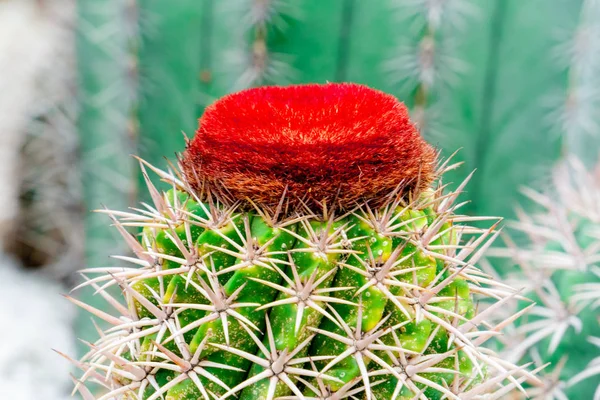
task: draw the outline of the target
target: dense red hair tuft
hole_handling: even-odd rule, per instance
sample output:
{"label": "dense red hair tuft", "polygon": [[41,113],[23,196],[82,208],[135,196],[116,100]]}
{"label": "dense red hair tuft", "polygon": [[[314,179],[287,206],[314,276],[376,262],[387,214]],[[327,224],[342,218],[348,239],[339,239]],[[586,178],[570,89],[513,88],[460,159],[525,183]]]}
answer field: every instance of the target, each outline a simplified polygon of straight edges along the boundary
{"label": "dense red hair tuft", "polygon": [[411,189],[418,185],[422,188],[432,183],[436,155],[434,149],[426,143],[410,120],[405,105],[392,96],[362,85],[346,83],[336,84],[302,85],[282,87],[260,87],[228,95],[209,106],[202,117],[195,137],[189,144],[183,160],[184,173],[195,188],[209,186],[228,192],[237,199],[249,199],[261,205],[270,206],[277,204],[286,188],[290,199],[304,198],[308,204],[334,201],[343,207],[351,206],[355,201],[380,197],[402,184]]}

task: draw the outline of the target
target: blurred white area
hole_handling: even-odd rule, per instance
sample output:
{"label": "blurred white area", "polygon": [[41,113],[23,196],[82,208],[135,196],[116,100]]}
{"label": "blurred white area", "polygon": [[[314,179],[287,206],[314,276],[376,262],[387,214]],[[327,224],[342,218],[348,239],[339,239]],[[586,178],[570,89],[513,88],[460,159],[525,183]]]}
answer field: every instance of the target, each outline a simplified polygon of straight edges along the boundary
{"label": "blurred white area", "polygon": [[[73,82],[73,68],[64,67],[73,61],[74,42],[72,30],[75,6],[74,0],[0,0],[0,250],[0,318],[2,325],[0,332],[0,399],[23,400],[61,400],[69,398],[70,383],[68,362],[50,349],[55,348],[69,354],[75,354],[72,326],[76,311],[67,301],[58,295],[66,290],[48,274],[25,269],[17,262],[3,253],[3,249],[18,235],[16,228],[23,226],[17,219],[32,218],[29,214],[22,217],[19,197],[25,185],[23,180],[32,175],[29,171],[35,168],[43,173],[38,180],[54,187],[52,172],[56,172],[56,165],[48,160],[65,158],[59,151],[76,135],[72,123],[56,124],[54,109],[64,108],[61,102],[70,96],[67,82]],[[44,132],[51,135],[45,145],[29,147],[31,153],[24,157],[23,147],[26,143],[44,136]],[[57,229],[41,226],[39,244],[46,243],[44,232]],[[44,123],[54,129],[32,129]],[[58,117],[67,120],[73,115],[67,112]],[[71,270],[76,267],[63,265],[59,269]],[[57,207],[54,217],[62,215]],[[43,214],[53,214],[49,207]],[[31,131],[37,132],[35,137],[31,138]],[[47,196],[42,190],[37,196]],[[32,248],[26,248],[26,252],[33,252]]]}
{"label": "blurred white area", "polygon": [[[81,188],[78,164],[78,137],[75,123],[77,113],[75,59],[75,36],[74,32],[75,0],[0,0],[0,106],[0,185],[3,189],[0,199],[0,243],[10,247],[29,266],[44,266],[44,271],[59,279],[68,276],[82,260],[83,237],[81,222]],[[19,194],[23,200],[19,206]]]}
{"label": "blurred white area", "polygon": [[0,333],[0,399],[13,400],[65,400],[70,397],[71,383],[69,377],[71,369],[70,363],[51,350],[58,349],[64,353],[75,354],[75,349],[71,324],[75,316],[75,311],[68,301],[59,295],[64,289],[58,284],[40,279],[34,272],[26,271],[19,267],[15,261],[5,256],[0,256],[0,319],[2,326]]}

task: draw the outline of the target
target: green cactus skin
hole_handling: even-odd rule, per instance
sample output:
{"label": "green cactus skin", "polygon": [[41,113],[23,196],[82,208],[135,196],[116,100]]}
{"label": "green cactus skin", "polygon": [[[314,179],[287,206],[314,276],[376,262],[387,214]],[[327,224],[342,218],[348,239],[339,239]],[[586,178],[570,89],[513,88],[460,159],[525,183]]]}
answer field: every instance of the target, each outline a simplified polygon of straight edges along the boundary
{"label": "green cactus skin", "polygon": [[[299,293],[298,288],[290,284],[313,282],[318,289],[328,289],[333,282],[336,265],[342,253],[336,252],[327,253],[328,249],[338,249],[341,241],[340,233],[346,224],[341,225],[342,220],[334,226],[331,221],[327,222],[312,221],[303,223],[298,236],[297,252],[291,253],[291,262],[286,275],[289,281],[286,286],[293,293]],[[292,350],[309,338],[312,333],[309,328],[318,326],[323,317],[322,311],[316,308],[306,307],[303,301],[285,303],[294,299],[289,293],[281,292],[276,298],[282,305],[271,307],[270,319],[277,351]],[[269,382],[266,378],[248,387],[242,392],[241,399],[265,398],[269,390]],[[275,396],[289,395],[289,390],[284,383],[278,383],[275,390]],[[253,377],[264,371],[264,367],[254,363],[248,377]],[[308,345],[299,352],[298,357],[306,356],[308,351]],[[322,301],[316,301],[317,306],[322,310],[324,305]],[[334,238],[330,243],[324,243],[321,238],[329,239]],[[264,345],[269,346],[267,337]],[[299,307],[304,308],[300,314]]]}
{"label": "green cactus skin", "polygon": [[[477,399],[479,394],[519,387],[523,379],[534,379],[530,374],[480,347],[514,316],[493,327],[487,322],[482,332],[476,328],[515,294],[501,284],[497,290],[492,280],[474,266],[494,237],[495,225],[484,230],[465,225],[471,218],[455,214],[457,192],[443,195],[441,189],[425,191],[409,202],[393,192],[381,207],[372,208],[366,204],[347,214],[318,216],[304,212],[283,214],[280,210],[245,210],[227,206],[213,197],[201,198],[174,174],[143,164],[144,174],[147,166],[175,188],[161,194],[146,178],[153,204],[133,212],[106,211],[137,257],[120,257],[135,264],[133,268],[113,268],[83,270],[100,274],[79,286],[91,285],[121,314],[117,318],[76,300],[70,300],[112,325],[77,365],[86,371],[77,386],[85,399],[129,398],[178,400],[231,398],[271,400],[275,398],[341,399],[353,396],[369,399],[451,398]],[[472,292],[500,300],[478,314]],[[106,393],[95,398],[83,385],[92,380],[106,387]],[[105,290],[117,284],[127,299],[126,308]],[[139,239],[126,232],[126,225],[143,228]]]}

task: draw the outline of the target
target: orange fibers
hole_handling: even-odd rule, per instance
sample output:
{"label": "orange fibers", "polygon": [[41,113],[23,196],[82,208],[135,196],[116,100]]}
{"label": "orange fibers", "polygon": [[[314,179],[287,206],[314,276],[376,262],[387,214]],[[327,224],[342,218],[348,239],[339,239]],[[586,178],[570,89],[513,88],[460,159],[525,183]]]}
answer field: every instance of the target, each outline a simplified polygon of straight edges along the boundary
{"label": "orange fibers", "polygon": [[410,120],[406,106],[392,96],[362,85],[347,83],[332,83],[321,85],[313,84],[282,87],[264,87],[247,90],[225,96],[208,107],[200,120],[199,129],[186,150],[183,162],[184,172],[194,188],[209,187],[226,193],[239,200],[249,199],[260,205],[272,206],[278,203],[285,189],[290,200],[303,199],[311,207],[324,201],[344,208],[353,206],[356,201],[377,199],[401,185],[409,189],[428,186],[433,178],[436,153],[422,138]]}

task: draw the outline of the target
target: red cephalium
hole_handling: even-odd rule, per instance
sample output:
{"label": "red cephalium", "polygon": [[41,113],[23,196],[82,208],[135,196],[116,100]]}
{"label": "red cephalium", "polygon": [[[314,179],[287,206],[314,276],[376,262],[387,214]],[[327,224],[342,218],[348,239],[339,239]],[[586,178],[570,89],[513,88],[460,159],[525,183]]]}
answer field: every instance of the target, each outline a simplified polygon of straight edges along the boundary
{"label": "red cephalium", "polygon": [[208,107],[200,120],[199,128],[185,153],[183,164],[186,177],[197,189],[208,188],[225,192],[235,199],[252,201],[263,206],[272,206],[278,203],[285,189],[290,200],[302,199],[312,207],[324,200],[346,209],[361,200],[376,200],[400,186],[408,190],[427,186],[432,181],[436,155],[434,149],[426,143],[410,120],[405,105],[392,96],[362,85],[346,83],[339,84],[331,83],[322,85],[300,85],[284,87],[264,87],[247,90],[225,96]]}

